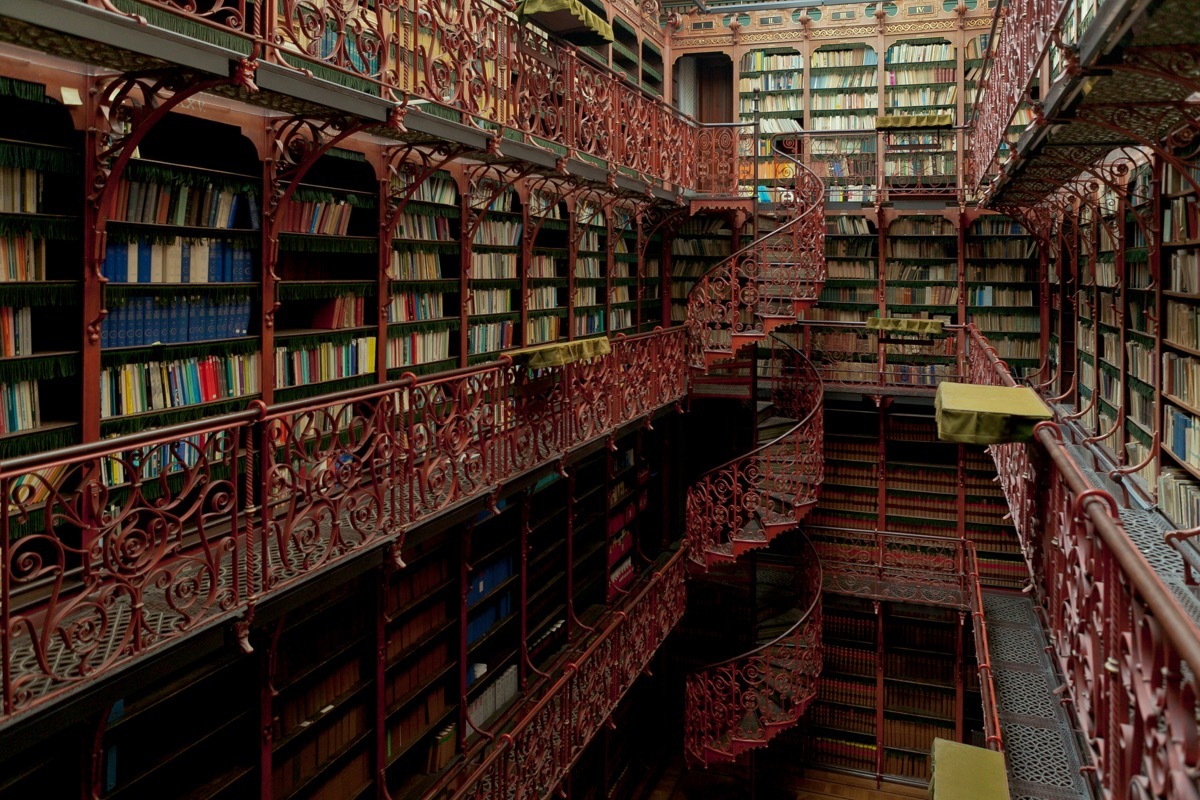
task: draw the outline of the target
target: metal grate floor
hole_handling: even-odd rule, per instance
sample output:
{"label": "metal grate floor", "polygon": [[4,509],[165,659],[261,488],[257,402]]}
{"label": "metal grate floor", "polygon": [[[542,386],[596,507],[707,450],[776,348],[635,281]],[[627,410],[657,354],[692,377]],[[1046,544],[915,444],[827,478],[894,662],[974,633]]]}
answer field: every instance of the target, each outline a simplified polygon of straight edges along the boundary
{"label": "metal grate floor", "polygon": [[1090,800],[1092,795],[1080,771],[1083,760],[1066,711],[1054,693],[1061,682],[1046,651],[1046,642],[1031,600],[1027,596],[993,592],[983,592],[983,605],[991,650],[998,709],[1006,758],[1010,795],[1016,800]]}

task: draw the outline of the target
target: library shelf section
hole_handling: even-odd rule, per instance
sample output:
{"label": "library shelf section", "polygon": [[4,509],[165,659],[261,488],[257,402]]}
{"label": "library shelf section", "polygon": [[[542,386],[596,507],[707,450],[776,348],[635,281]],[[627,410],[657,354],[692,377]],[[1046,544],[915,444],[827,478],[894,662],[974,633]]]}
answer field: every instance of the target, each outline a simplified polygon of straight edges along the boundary
{"label": "library shelf section", "polygon": [[[296,183],[259,159],[250,138],[234,125],[170,112],[150,131],[113,185],[111,200],[96,220],[101,246],[95,277],[85,275],[82,247],[84,142],[62,104],[0,96],[0,327],[0,456],[11,457],[242,410],[252,401],[284,402],[487,361],[513,347],[587,336],[650,331],[663,323],[664,252],[674,235],[641,230],[642,220],[629,208],[598,196],[572,205],[560,198],[543,210],[524,208],[533,179],[509,188],[477,209],[460,188],[470,184],[465,166],[430,169],[400,159],[378,175],[366,143],[329,148]],[[287,202],[272,218],[263,201],[286,190]],[[680,247],[704,261],[702,237],[695,235]],[[95,345],[83,334],[99,315]],[[268,223],[276,235],[264,240]]]}
{"label": "library shelf section", "polygon": [[681,324],[686,320],[689,293],[698,279],[733,252],[733,233],[727,220],[717,217],[707,218],[693,218],[684,223],[671,244],[671,273],[670,282],[671,304],[671,324]]}
{"label": "library shelf section", "polygon": [[924,784],[930,780],[930,753],[934,737],[982,744],[982,708],[970,629],[957,609],[889,602],[874,603],[867,599],[826,593],[823,612],[823,639],[826,658],[816,702],[807,716],[807,758],[811,764],[866,774],[891,781]]}

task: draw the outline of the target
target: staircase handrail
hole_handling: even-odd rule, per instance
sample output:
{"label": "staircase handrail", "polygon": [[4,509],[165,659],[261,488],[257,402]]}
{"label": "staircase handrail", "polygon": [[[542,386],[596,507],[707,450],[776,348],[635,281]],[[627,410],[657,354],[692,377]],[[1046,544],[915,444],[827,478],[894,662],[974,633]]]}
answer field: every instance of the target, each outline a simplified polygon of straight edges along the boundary
{"label": "staircase handrail", "polygon": [[[791,354],[799,359],[800,369],[796,372],[794,384],[802,390],[796,393],[797,399],[808,398],[810,407],[801,419],[778,437],[703,473],[695,483],[688,488],[688,501],[692,499],[701,487],[716,483],[732,486],[736,485],[737,475],[729,475],[727,481],[721,478],[722,473],[734,473],[738,464],[750,464],[765,456],[773,448],[789,440],[810,434],[813,457],[807,460],[815,466],[814,474],[807,476],[811,478],[812,496],[805,501],[815,501],[817,488],[823,475],[823,385],[820,373],[804,353],[773,334],[768,338],[783,345]],[[698,565],[705,564],[705,546],[714,543],[706,540],[705,531],[697,532],[693,526],[695,515],[689,512],[685,521],[685,537],[690,543],[689,558]],[[793,508],[805,504],[793,501]]]}
{"label": "staircase handrail", "polygon": [[[763,300],[755,293],[751,293],[748,299],[743,299],[743,293],[735,290],[738,279],[737,267],[748,256],[765,248],[767,243],[784,235],[791,235],[792,241],[798,243],[797,230],[811,226],[814,240],[810,249],[824,263],[823,239],[825,234],[824,215],[825,184],[806,164],[793,155],[775,150],[775,154],[790,163],[795,172],[795,184],[790,191],[791,199],[783,204],[785,213],[792,208],[801,208],[792,219],[723,259],[702,274],[689,291],[687,321],[692,347],[693,366],[704,367],[703,350],[708,338],[708,322],[727,323],[732,333],[744,330],[739,319],[743,304],[753,311]],[[718,302],[724,307],[719,314],[701,313],[710,289],[718,279],[728,281],[727,290]]]}

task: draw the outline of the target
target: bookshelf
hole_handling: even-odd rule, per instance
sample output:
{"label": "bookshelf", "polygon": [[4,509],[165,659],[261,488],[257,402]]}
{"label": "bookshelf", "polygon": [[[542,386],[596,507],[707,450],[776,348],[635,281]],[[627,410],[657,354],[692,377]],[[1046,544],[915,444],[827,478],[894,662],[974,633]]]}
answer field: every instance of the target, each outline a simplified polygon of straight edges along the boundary
{"label": "bookshelf", "polygon": [[1013,369],[1015,376],[1035,371],[1040,362],[1041,316],[1038,306],[1040,266],[1036,240],[1016,220],[1000,215],[978,217],[967,229],[964,261],[967,319],[974,322]]}
{"label": "bookshelf", "polygon": [[665,71],[663,57],[659,49],[649,41],[643,41],[641,48],[641,87],[653,97],[663,97]]}
{"label": "bookshelf", "polygon": [[[805,113],[804,56],[792,47],[750,50],[741,58],[738,86],[738,107],[740,119],[751,122],[754,118],[754,100],[756,91],[759,99],[760,128],[763,134],[785,133],[803,130]],[[758,156],[771,156],[769,152],[758,152]]]}
{"label": "bookshelf", "polygon": [[[948,115],[952,125],[957,118],[959,85],[956,47],[945,39],[932,38],[900,41],[890,46],[886,54],[884,108],[886,115],[905,117],[923,117],[931,114]],[[936,128],[922,127],[889,131],[886,135],[888,144],[884,169],[889,185],[897,189],[918,183],[925,184],[932,182],[954,185],[957,171],[954,134]]]}
{"label": "bookshelf", "polygon": [[82,339],[82,254],[80,231],[82,215],[80,143],[61,105],[0,96],[0,219],[0,342],[4,357],[0,361],[0,456],[5,458],[73,444],[79,440],[81,343]]}
{"label": "bookshelf", "polygon": [[456,182],[448,172],[439,169],[411,192],[410,176],[398,171],[390,177],[389,194],[408,198],[394,218],[386,274],[389,296],[383,320],[386,325],[386,366],[390,380],[406,370],[417,374],[451,368],[458,364],[458,328],[460,319],[461,219],[460,199]]}
{"label": "bookshelf", "polygon": [[[664,281],[667,274],[664,270],[664,240],[661,232],[655,231],[643,241],[640,220],[630,220],[628,232],[614,242],[614,271],[621,271],[620,264],[628,260],[631,265],[630,269],[637,272],[639,284],[639,333],[672,323],[671,317],[664,318],[664,303],[665,297]],[[630,254],[626,255],[621,252],[626,247]]]}
{"label": "bookshelf", "polygon": [[610,294],[607,249],[609,232],[604,211],[594,199],[586,197],[577,200],[572,218],[570,259],[571,275],[571,338],[576,339],[604,333],[609,330]]}
{"label": "bookshelf", "polygon": [[812,52],[809,82],[810,102],[808,130],[827,131],[873,130],[880,107],[878,54],[874,48],[863,42],[844,43],[823,45]]}
{"label": "bookshelf", "polygon": [[521,240],[525,248],[526,268],[526,323],[525,344],[534,345],[557,341],[566,337],[570,297],[569,214],[564,203],[553,192],[532,190],[526,205],[527,217],[524,225],[529,234]]}
{"label": "bookshelf", "polygon": [[[610,332],[631,335],[643,329],[642,323],[646,317],[645,310],[651,310],[653,318],[661,318],[661,290],[656,281],[648,278],[644,281],[638,273],[636,219],[626,210],[614,209],[609,218],[608,241],[612,243],[611,252],[609,291],[610,307]],[[657,262],[655,262],[655,278],[658,277]]]}
{"label": "bookshelf", "polygon": [[692,218],[684,223],[671,243],[671,268],[670,285],[671,307],[671,324],[679,324],[686,321],[688,296],[697,279],[732,253],[732,232],[727,221],[722,218]]}
{"label": "bookshelf", "polygon": [[274,345],[274,400],[283,401],[367,385],[377,380],[377,349],[381,305],[379,301],[379,186],[373,167],[347,153],[322,155],[294,191],[282,212],[278,262],[275,266],[280,306],[275,316]]}
{"label": "bookshelf", "polygon": [[[892,317],[927,318],[953,322],[960,318],[961,302],[959,233],[956,225],[944,217],[931,215],[907,215],[892,219],[886,230],[886,258],[883,277],[886,314]],[[931,384],[943,377],[952,377],[955,367],[953,354],[934,354],[916,355],[899,352],[898,357],[901,364],[917,362],[917,382]],[[905,345],[888,345],[898,349]]]}
{"label": "bookshelf", "polygon": [[518,270],[521,236],[524,216],[516,188],[508,187],[497,193],[489,182],[481,182],[473,194],[465,194],[463,202],[473,224],[463,232],[470,233],[469,246],[463,248],[463,267],[467,292],[463,345],[468,365],[492,360],[501,350],[512,347],[520,341],[520,299],[521,280]]}

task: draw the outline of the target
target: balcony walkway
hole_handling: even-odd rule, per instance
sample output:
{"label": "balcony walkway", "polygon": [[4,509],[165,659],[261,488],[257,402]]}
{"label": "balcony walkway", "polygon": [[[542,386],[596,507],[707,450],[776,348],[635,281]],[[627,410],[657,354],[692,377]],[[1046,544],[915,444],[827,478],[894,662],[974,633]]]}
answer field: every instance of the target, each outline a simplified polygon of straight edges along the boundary
{"label": "balcony walkway", "polygon": [[1062,681],[1053,668],[1040,622],[1029,596],[985,591],[983,595],[984,616],[989,636],[1000,723],[1003,736],[1011,797],[1015,800],[1088,800],[1092,795],[1080,771],[1081,763],[1078,742],[1072,730],[1068,713],[1054,692]]}
{"label": "balcony walkway", "polygon": [[[1180,553],[1165,540],[1165,535],[1177,530],[1168,520],[1154,510],[1141,508],[1134,500],[1129,508],[1120,508],[1121,520],[1131,540],[1193,621],[1200,625],[1200,587],[1189,585],[1187,580],[1186,565]],[[1119,501],[1123,496],[1123,489],[1106,475],[1095,470],[1095,460],[1090,450],[1074,441],[1067,441],[1067,448],[1080,470],[1091,485],[1107,492]],[[1072,413],[1074,409],[1056,405],[1055,410],[1058,414]],[[1067,426],[1063,426],[1063,432],[1078,439],[1078,432]],[[1182,547],[1192,547],[1191,543],[1184,543]]]}

